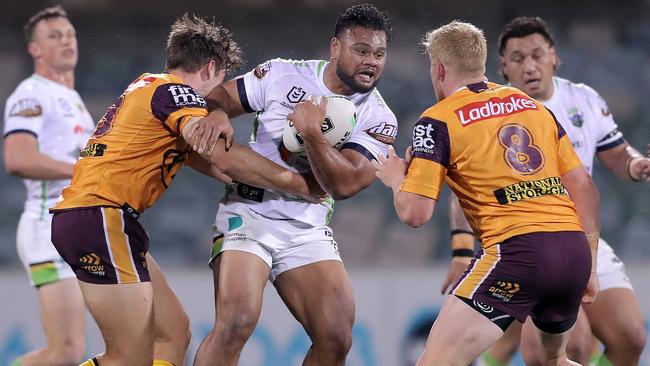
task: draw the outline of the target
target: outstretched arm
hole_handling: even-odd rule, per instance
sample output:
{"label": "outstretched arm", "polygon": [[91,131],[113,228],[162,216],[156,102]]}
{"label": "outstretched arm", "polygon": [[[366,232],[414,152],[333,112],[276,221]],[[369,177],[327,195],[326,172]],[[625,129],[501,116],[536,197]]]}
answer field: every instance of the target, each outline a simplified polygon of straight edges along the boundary
{"label": "outstretched arm", "polygon": [[597,153],[597,156],[602,163],[620,179],[630,181],[645,181],[650,182],[650,157],[645,157],[626,142],[617,146]]}

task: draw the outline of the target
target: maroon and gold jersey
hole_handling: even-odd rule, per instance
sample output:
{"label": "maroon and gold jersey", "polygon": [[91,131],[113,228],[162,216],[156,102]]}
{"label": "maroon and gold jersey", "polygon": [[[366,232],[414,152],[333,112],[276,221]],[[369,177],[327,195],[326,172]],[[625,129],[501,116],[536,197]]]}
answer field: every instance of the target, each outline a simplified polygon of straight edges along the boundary
{"label": "maroon and gold jersey", "polygon": [[582,165],[564,131],[550,111],[541,104],[517,89],[492,83],[481,82],[464,87],[424,112],[413,129],[413,159],[400,190],[437,199],[444,178],[455,193],[471,226],[479,234],[484,249],[515,235],[534,232],[583,231],[576,211],[561,182],[562,175]]}
{"label": "maroon and gold jersey", "polygon": [[183,127],[193,117],[202,117],[208,114],[204,98],[179,78],[169,74],[143,74],[130,85],[101,119],[75,166],[70,186],[63,190],[62,197],[52,211],[81,207],[104,206],[131,207],[141,213],[156,202],[169,185],[190,151],[181,134]]}

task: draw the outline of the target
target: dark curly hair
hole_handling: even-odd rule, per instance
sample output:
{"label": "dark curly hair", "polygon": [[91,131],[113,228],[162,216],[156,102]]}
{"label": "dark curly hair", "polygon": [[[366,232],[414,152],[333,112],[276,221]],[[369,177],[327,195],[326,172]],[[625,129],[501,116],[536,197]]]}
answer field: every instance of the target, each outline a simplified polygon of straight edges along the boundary
{"label": "dark curly hair", "polygon": [[371,4],[366,3],[351,6],[342,12],[339,16],[336,23],[334,34],[336,38],[346,29],[357,26],[382,31],[386,34],[387,41],[391,40],[393,31],[391,21],[386,11],[381,11]]}
{"label": "dark curly hair", "polygon": [[500,55],[503,55],[508,40],[512,38],[522,38],[534,34],[539,34],[548,42],[551,47],[554,46],[554,40],[550,33],[547,24],[539,17],[529,17],[521,16],[523,17],[518,17],[509,22],[503,29],[498,40],[498,46]]}
{"label": "dark curly hair", "polygon": [[68,18],[66,11],[59,5],[55,6],[49,7],[41,10],[32,16],[23,27],[24,29],[26,39],[28,43],[32,41],[34,30],[38,23],[42,21],[57,18]]}
{"label": "dark curly hair", "polygon": [[224,69],[230,71],[239,69],[243,63],[243,53],[240,47],[233,39],[232,33],[221,25],[209,22],[195,15],[190,15],[186,13],[175,21],[171,28],[166,47],[166,69],[180,68],[187,72],[196,72],[207,63],[212,60],[216,61],[218,69]]}

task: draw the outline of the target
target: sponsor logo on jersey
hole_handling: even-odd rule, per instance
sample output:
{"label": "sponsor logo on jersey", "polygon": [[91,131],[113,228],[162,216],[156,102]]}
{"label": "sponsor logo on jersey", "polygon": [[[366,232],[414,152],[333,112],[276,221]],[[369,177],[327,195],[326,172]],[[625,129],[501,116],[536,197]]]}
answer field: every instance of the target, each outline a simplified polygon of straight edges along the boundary
{"label": "sponsor logo on jersey", "polygon": [[256,78],[261,79],[270,71],[272,64],[268,61],[259,65],[254,69],[253,74],[254,74]]}
{"label": "sponsor logo on jersey", "polygon": [[435,142],[434,137],[435,127],[431,124],[417,124],[413,130],[413,152],[416,153],[430,154],[434,154]]}
{"label": "sponsor logo on jersey", "polygon": [[454,111],[455,112],[462,126],[467,126],[473,123],[488,119],[506,116],[530,110],[538,110],[537,106],[533,100],[521,94],[513,94],[504,98],[495,97],[485,101],[470,103]]}
{"label": "sponsor logo on jersey", "polygon": [[170,92],[176,106],[179,107],[192,107],[196,106],[205,108],[207,105],[205,99],[200,95],[196,91],[190,87],[179,85],[171,85],[167,90]]}
{"label": "sponsor logo on jersey", "polygon": [[16,116],[25,117],[37,117],[43,114],[42,108],[39,101],[35,99],[29,98],[27,99],[21,99],[14,103],[10,110],[9,116],[12,117]]}
{"label": "sponsor logo on jersey", "polygon": [[391,145],[395,142],[398,130],[397,126],[383,122],[382,123],[364,131],[373,138],[383,143]]}
{"label": "sponsor logo on jersey", "polygon": [[508,204],[522,200],[540,197],[547,195],[565,195],[566,193],[559,177],[549,177],[539,180],[523,181],[498,189],[493,192],[498,202],[502,205]]}
{"label": "sponsor logo on jersey", "polygon": [[89,143],[80,153],[81,158],[82,157],[90,157],[103,156],[105,151],[107,147],[107,145],[99,143]]}
{"label": "sponsor logo on jersey", "polygon": [[498,280],[497,282],[497,286],[491,286],[488,290],[492,296],[501,300],[505,302],[509,302],[520,290],[520,284],[516,282]]}
{"label": "sponsor logo on jersey", "polygon": [[301,101],[305,96],[306,95],[306,91],[301,87],[299,87],[293,86],[286,96],[288,101],[291,103],[297,103]]}
{"label": "sponsor logo on jersey", "polygon": [[81,266],[81,268],[87,271],[91,274],[101,276],[105,276],[105,270],[104,265],[101,265],[101,261],[99,256],[95,253],[90,253],[79,258],[79,262],[86,264]]}
{"label": "sponsor logo on jersey", "polygon": [[572,108],[568,111],[569,115],[569,119],[574,126],[578,127],[582,127],[583,123],[584,125],[584,120],[583,115],[576,107]]}

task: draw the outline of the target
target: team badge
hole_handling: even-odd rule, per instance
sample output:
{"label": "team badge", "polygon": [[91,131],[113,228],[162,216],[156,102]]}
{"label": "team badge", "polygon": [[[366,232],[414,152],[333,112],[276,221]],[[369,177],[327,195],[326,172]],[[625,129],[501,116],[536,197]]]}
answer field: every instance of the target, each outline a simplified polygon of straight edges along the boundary
{"label": "team badge", "polygon": [[381,142],[386,144],[391,145],[395,142],[397,134],[397,126],[389,124],[385,122],[383,122],[378,125],[368,129],[364,131],[373,138]]}
{"label": "team badge", "polygon": [[578,108],[573,108],[568,111],[569,114],[569,118],[572,124],[577,127],[581,127],[584,123],[583,114],[579,112]]}
{"label": "team badge", "polygon": [[297,103],[301,101],[306,95],[306,91],[301,87],[299,87],[293,86],[286,96],[288,101],[291,103]]}
{"label": "team badge", "polygon": [[20,99],[11,107],[9,115],[11,117],[17,116],[24,117],[38,117],[42,115],[43,111],[39,101],[32,98],[26,99]]}
{"label": "team badge", "polygon": [[255,76],[259,79],[262,79],[270,69],[271,67],[271,63],[267,61],[259,65],[255,68],[253,72]]}

